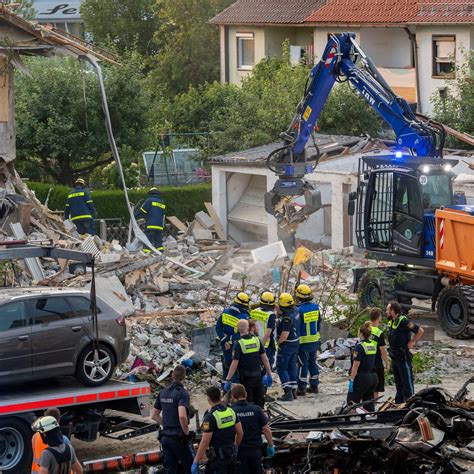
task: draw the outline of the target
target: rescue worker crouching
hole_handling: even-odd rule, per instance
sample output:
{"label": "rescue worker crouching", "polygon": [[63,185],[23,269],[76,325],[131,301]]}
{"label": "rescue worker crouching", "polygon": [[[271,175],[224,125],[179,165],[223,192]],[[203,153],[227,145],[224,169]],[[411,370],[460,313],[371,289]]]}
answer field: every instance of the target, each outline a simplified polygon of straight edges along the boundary
{"label": "rescue worker crouching", "polygon": [[371,331],[370,322],[367,322],[359,328],[359,335],[360,341],[356,344],[352,353],[352,364],[348,388],[347,402],[358,403],[368,401],[364,406],[365,409],[371,412],[375,410],[373,399],[374,397],[374,392],[378,382],[377,376],[374,371],[377,348],[376,342],[371,339]]}
{"label": "rescue worker crouching", "polygon": [[233,405],[232,407],[241,423],[243,431],[243,439],[239,447],[238,452],[237,460],[239,464],[239,474],[260,474],[262,471],[262,435],[264,435],[268,444],[266,454],[268,458],[272,458],[275,452],[272,435],[267,418],[260,407],[247,401],[247,394],[244,386],[240,384],[233,384],[231,392]]}
{"label": "rescue worker crouching", "polygon": [[183,383],[186,377],[186,369],[181,364],[174,368],[172,375],[173,383],[166,388],[160,391],[157,398],[152,411],[151,417],[162,426],[159,437],[163,453],[163,463],[166,474],[172,474],[176,473],[178,467],[178,463],[181,463],[184,473],[190,473],[193,461],[194,453],[191,442],[194,434],[189,428],[189,419],[190,399],[189,394],[184,387]]}
{"label": "rescue worker crouching", "polygon": [[203,459],[206,452],[208,460],[206,467],[206,473],[213,474],[234,474],[235,468],[237,449],[243,438],[243,432],[242,425],[233,409],[229,407],[225,407],[221,402],[221,393],[218,387],[212,386],[207,389],[206,393],[208,402],[211,408],[204,416],[201,428],[202,432],[202,438],[197,451],[192,467],[192,474],[197,474],[199,471],[199,464]]}
{"label": "rescue worker crouching", "polygon": [[[424,332],[423,328],[410,321],[405,315],[401,314],[401,307],[398,302],[392,301],[387,306],[386,313],[389,320],[388,327],[389,352],[392,362],[392,369],[394,376],[396,387],[396,392],[395,403],[399,404],[404,402],[414,394],[414,382],[412,364],[412,355],[410,351],[413,349],[414,345],[422,336]],[[410,333],[414,334],[413,339]]]}
{"label": "rescue worker crouching", "polygon": [[[135,210],[135,219],[145,216],[145,234],[156,250],[160,251],[164,251],[163,240],[163,235],[165,223],[165,213],[166,207],[161,198],[161,192],[156,188],[154,187],[149,190],[148,197],[140,208]],[[147,248],[142,251],[148,253],[152,251]]]}
{"label": "rescue worker crouching", "polygon": [[[237,327],[240,337],[234,344],[233,349],[232,362],[227,377],[224,382],[224,391],[229,391],[231,387],[231,378],[238,369],[239,381],[245,388],[247,393],[247,400],[263,408],[264,406],[264,385],[269,388],[272,383],[271,368],[262,343],[259,337],[254,335],[249,334],[249,322],[246,320],[241,320],[237,323]],[[265,368],[266,372],[262,380],[261,371],[261,367],[262,363]]]}
{"label": "rescue worker crouching", "polygon": [[309,393],[319,393],[319,370],[317,362],[317,353],[320,347],[320,326],[321,324],[319,306],[312,301],[313,297],[312,292],[309,286],[305,284],[300,284],[296,290],[296,300],[301,320],[300,337],[300,342],[298,354],[298,364],[299,368],[298,375],[298,386],[297,395],[302,396],[306,395],[306,391],[309,372]]}
{"label": "rescue worker crouching", "polygon": [[90,196],[90,194],[85,188],[85,180],[79,177],[74,184],[74,189],[72,189],[68,195],[65,207],[64,216],[64,220],[69,220],[73,222],[79,234],[86,234],[95,235],[94,220],[96,217],[96,210],[93,201]]}
{"label": "rescue worker crouching", "polygon": [[41,454],[39,462],[39,474],[48,474],[67,473],[82,474],[83,470],[81,465],[76,456],[75,451],[71,444],[66,442],[55,417],[51,416],[43,416],[34,422],[32,426],[32,430],[39,433],[43,441],[47,446]]}
{"label": "rescue worker crouching", "polygon": [[[223,356],[223,380],[227,379],[227,375],[232,359],[232,351],[233,343],[238,339],[237,326],[238,321],[242,319],[249,320],[249,312],[250,298],[245,292],[239,292],[236,296],[233,303],[229,308],[225,309],[216,322],[216,332],[221,345]],[[237,382],[236,376],[234,378],[233,382]]]}
{"label": "rescue worker crouching", "polygon": [[285,394],[277,399],[281,401],[293,401],[296,395],[298,374],[297,361],[297,357],[299,348],[300,326],[300,316],[292,295],[288,293],[282,293],[279,298],[278,305],[280,315],[280,319],[277,328],[278,345],[277,362],[277,371]]}

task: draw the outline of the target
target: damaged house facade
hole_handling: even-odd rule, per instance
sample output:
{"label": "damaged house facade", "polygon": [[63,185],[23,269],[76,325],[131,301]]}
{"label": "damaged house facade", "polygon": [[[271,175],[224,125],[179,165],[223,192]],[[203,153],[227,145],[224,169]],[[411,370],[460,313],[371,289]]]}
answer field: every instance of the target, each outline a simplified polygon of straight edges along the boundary
{"label": "damaged house facade", "polygon": [[280,0],[238,0],[210,21],[220,29],[221,53],[221,82],[237,84],[252,71],[253,67],[265,57],[281,57],[283,41],[289,39],[291,60],[294,64],[303,59],[310,67],[319,60],[330,34],[351,31],[355,32],[357,41],[375,64],[394,91],[412,104],[416,104],[418,112],[430,115],[432,111],[431,97],[435,94],[444,95],[451,80],[455,78],[455,69],[465,63],[467,53],[474,47],[474,14],[471,1],[465,0],[446,0],[442,1],[404,0],[389,2],[382,0],[300,0],[288,3]]}

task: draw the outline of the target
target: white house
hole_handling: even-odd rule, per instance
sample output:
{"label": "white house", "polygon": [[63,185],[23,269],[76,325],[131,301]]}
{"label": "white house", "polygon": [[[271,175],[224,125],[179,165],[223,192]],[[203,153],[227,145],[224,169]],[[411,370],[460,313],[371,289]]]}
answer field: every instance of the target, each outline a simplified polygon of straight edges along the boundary
{"label": "white house", "polygon": [[221,82],[239,83],[262,58],[281,55],[281,45],[286,38],[290,41],[292,59],[296,61],[303,57],[311,65],[318,60],[324,49],[329,34],[346,31],[354,31],[363,49],[374,62],[393,89],[410,103],[417,104],[417,111],[430,115],[432,111],[431,97],[436,93],[443,94],[446,87],[455,76],[456,66],[462,65],[474,44],[474,5],[472,0],[262,0],[238,0],[210,21],[219,26],[221,42]]}

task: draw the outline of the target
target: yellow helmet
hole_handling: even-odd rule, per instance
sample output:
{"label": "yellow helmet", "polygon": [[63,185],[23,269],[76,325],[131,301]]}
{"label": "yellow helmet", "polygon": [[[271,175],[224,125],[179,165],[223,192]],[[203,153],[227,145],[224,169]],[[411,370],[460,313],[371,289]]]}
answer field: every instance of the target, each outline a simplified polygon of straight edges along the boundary
{"label": "yellow helmet", "polygon": [[288,293],[282,293],[279,298],[279,299],[278,303],[280,307],[289,307],[294,306],[295,303],[292,295]]}
{"label": "yellow helmet", "polygon": [[274,305],[275,303],[275,298],[274,294],[269,291],[264,291],[260,296],[260,304],[267,305]]}
{"label": "yellow helmet", "polygon": [[75,184],[79,184],[84,186],[85,184],[85,180],[83,178],[79,178],[75,180]]}
{"label": "yellow helmet", "polygon": [[304,299],[308,299],[312,297],[312,291],[310,287],[305,284],[301,284],[297,287],[296,292],[296,296],[299,298]]}
{"label": "yellow helmet", "polygon": [[241,305],[246,306],[248,307],[250,303],[250,297],[244,292],[239,292],[236,297],[235,296],[234,302]]}

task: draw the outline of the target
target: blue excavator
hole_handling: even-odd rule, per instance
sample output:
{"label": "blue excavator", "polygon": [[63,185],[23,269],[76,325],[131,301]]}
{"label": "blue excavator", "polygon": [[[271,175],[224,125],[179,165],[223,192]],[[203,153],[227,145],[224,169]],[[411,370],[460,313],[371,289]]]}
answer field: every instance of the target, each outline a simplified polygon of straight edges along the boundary
{"label": "blue excavator", "polygon": [[[355,33],[331,35],[321,59],[310,73],[303,98],[298,107],[290,127],[282,134],[283,146],[273,151],[267,158],[267,166],[279,177],[274,188],[265,195],[265,210],[276,218],[281,226],[294,226],[306,220],[308,216],[321,208],[321,195],[304,177],[316,169],[320,156],[315,142],[316,155],[308,156],[305,147],[313,135],[322,110],[335,83],[348,82],[370,105],[393,130],[395,137],[394,144],[386,154],[363,156],[359,161],[357,192],[350,193],[348,213],[355,219],[357,243],[371,258],[391,263],[386,268],[373,271],[362,268],[354,270],[354,290],[359,292],[362,304],[366,306],[380,305],[394,299],[399,301],[405,309],[412,307],[412,299],[432,300],[432,310],[436,307],[441,326],[448,335],[459,338],[474,337],[474,273],[472,252],[466,257],[469,261],[465,266],[460,265],[461,256],[445,255],[449,250],[440,238],[446,218],[450,223],[452,217],[468,219],[468,227],[458,230],[463,239],[474,239],[474,207],[455,201],[452,187],[454,160],[442,159],[446,133],[442,125],[434,121],[419,118],[404,99],[396,95],[355,40]],[[443,210],[449,210],[448,215],[437,214]]]}

